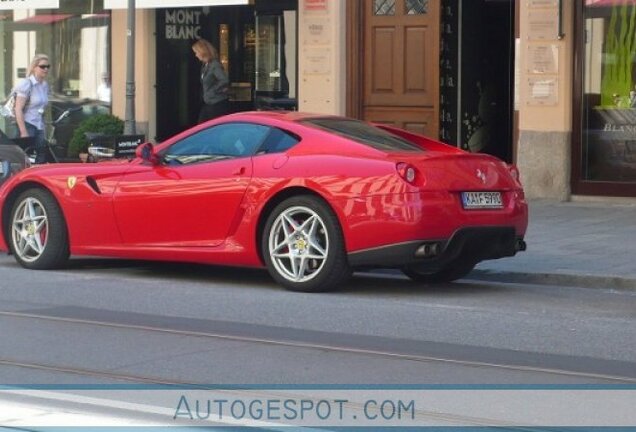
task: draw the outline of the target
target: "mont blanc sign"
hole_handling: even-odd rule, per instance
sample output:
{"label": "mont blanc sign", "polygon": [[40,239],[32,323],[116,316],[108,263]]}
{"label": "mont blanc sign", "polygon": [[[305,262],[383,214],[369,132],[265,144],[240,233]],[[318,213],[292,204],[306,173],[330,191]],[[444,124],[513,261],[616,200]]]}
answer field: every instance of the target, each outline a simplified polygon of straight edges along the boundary
{"label": "mont blanc sign", "polygon": [[188,9],[165,9],[165,35],[166,39],[180,39],[187,40],[200,38],[201,20],[200,18],[201,12]]}
{"label": "mont blanc sign", "polygon": [[[245,5],[249,4],[251,0],[136,0],[136,8],[140,9],[163,8],[179,8],[188,7],[211,6]],[[128,0],[104,0],[104,5],[106,9],[126,9],[128,5]],[[1,1],[8,1],[6,0],[0,0]]]}
{"label": "mont blanc sign", "polygon": [[0,10],[27,9],[59,9],[59,0],[0,0]]}

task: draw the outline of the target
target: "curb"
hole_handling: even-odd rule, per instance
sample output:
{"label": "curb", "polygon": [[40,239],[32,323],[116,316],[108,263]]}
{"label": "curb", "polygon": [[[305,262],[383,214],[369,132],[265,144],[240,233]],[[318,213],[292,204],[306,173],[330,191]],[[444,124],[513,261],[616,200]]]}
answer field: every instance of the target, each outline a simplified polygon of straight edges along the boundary
{"label": "curb", "polygon": [[616,290],[631,290],[636,291],[636,278],[630,278],[615,276],[605,276],[585,274],[534,273],[528,272],[516,272],[489,270],[483,270],[475,269],[465,279],[485,281],[515,283],[527,283],[543,285],[549,285],[564,286],[586,288],[602,288]]}

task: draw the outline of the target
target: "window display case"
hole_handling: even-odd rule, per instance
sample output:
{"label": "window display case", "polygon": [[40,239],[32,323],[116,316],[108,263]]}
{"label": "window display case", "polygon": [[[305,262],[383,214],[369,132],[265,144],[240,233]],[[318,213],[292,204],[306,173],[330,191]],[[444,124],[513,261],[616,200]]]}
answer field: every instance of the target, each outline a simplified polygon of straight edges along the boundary
{"label": "window display case", "polygon": [[279,14],[256,16],[255,77],[255,104],[257,109],[282,109],[295,110],[297,106],[295,91],[296,71],[296,52],[295,43],[288,43],[289,39],[295,41],[296,25],[296,11],[285,11]]}
{"label": "window display case", "polygon": [[283,90],[281,76],[282,61],[281,48],[282,43],[281,16],[257,16],[256,19],[256,90],[263,92],[279,92]]}

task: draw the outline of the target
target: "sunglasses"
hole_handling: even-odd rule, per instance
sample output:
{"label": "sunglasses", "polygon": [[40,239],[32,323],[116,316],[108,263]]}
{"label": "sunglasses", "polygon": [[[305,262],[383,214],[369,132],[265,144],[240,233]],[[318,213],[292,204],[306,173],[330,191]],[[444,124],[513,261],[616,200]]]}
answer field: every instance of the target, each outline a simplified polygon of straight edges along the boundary
{"label": "sunglasses", "polygon": [[48,69],[52,66],[50,65],[39,65],[37,66],[41,69]]}

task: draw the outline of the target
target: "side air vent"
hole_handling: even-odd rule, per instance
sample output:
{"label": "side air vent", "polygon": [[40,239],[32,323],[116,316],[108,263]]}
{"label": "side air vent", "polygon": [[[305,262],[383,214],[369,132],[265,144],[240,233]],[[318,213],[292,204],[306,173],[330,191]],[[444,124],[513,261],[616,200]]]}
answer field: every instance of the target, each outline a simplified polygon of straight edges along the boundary
{"label": "side air vent", "polygon": [[94,178],[89,176],[89,177],[86,178],[87,183],[96,193],[101,194],[101,191],[95,179]]}

